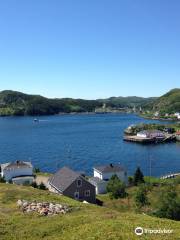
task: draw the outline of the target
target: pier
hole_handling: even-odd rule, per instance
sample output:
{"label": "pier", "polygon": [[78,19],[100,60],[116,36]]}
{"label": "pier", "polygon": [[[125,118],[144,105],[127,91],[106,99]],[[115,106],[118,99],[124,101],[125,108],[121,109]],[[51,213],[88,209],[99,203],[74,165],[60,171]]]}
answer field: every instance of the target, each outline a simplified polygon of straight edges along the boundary
{"label": "pier", "polygon": [[172,173],[165,175],[160,178],[161,179],[167,179],[174,178],[180,176],[180,173]]}

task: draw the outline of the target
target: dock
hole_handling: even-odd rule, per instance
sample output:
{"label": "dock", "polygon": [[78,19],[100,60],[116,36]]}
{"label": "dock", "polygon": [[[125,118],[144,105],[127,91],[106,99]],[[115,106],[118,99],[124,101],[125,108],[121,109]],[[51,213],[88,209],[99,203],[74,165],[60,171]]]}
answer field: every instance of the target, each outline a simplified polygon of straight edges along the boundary
{"label": "dock", "polygon": [[145,138],[139,137],[135,135],[130,135],[132,136],[128,135],[124,135],[123,140],[126,141],[134,142],[143,143],[153,143],[154,141],[154,139],[150,138]]}
{"label": "dock", "polygon": [[180,176],[180,173],[172,173],[165,175],[160,178],[161,179],[167,179],[174,178]]}
{"label": "dock", "polygon": [[162,143],[176,141],[176,139],[175,135],[171,134],[166,134],[164,138],[146,138],[140,137],[136,135],[124,135],[123,140],[126,141],[132,142],[143,143],[147,144],[148,143]]}

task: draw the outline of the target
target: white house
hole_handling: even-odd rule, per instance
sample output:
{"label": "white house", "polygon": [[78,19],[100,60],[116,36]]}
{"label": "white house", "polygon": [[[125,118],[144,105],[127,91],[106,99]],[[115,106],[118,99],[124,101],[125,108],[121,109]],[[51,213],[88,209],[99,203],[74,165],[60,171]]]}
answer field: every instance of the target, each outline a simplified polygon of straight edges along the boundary
{"label": "white house", "polygon": [[159,112],[157,110],[154,114],[155,117],[158,117],[159,116]]}
{"label": "white house", "polygon": [[29,162],[19,161],[15,161],[17,162],[13,162],[2,164],[1,165],[1,177],[4,177],[7,182],[10,181],[17,184],[22,184],[25,182],[27,182],[32,183],[32,182],[34,179],[33,171],[33,167],[31,163]]}
{"label": "white house", "polygon": [[121,166],[120,165],[116,165],[110,164],[110,165],[94,167],[94,176],[88,180],[96,187],[96,194],[101,194],[106,193],[106,190],[107,184],[111,177],[116,174],[119,178],[122,181],[126,183],[127,183],[127,173],[125,169]]}
{"label": "white house", "polygon": [[141,131],[137,133],[137,137],[144,138],[154,138],[158,139],[166,137],[165,136],[163,132],[158,130],[143,130],[145,131]]}

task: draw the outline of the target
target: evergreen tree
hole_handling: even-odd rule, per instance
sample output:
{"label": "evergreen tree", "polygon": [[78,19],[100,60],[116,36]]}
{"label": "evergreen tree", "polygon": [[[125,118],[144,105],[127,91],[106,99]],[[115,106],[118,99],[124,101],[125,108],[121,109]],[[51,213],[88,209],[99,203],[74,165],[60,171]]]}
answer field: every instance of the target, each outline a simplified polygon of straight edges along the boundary
{"label": "evergreen tree", "polygon": [[139,208],[140,208],[148,204],[147,192],[145,187],[144,186],[140,186],[138,190],[136,191],[134,199],[135,199],[136,206]]}
{"label": "evergreen tree", "polygon": [[125,190],[125,184],[122,182],[121,181],[118,177],[117,175],[113,175],[109,181],[107,185],[107,192],[111,193],[110,194],[110,198],[112,199],[115,198],[115,199],[120,198],[122,198],[126,196],[127,194]]}
{"label": "evergreen tree", "polygon": [[145,182],[144,180],[144,176],[140,169],[140,168],[139,166],[136,170],[135,174],[134,175],[134,185],[137,186],[137,185]]}

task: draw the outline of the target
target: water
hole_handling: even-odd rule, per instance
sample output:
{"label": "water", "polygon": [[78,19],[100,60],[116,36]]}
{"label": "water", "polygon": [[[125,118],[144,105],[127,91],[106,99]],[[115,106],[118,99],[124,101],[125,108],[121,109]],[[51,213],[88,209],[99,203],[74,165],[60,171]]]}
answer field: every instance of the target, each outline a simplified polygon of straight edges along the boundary
{"label": "water", "polygon": [[127,168],[128,174],[132,174],[135,170],[137,166],[140,166],[145,175],[159,176],[171,172],[180,172],[180,143],[174,143],[154,145],[142,145],[123,141],[123,130],[131,124],[143,122],[154,122],[150,120],[146,120],[134,115],[128,114],[104,114],[93,115],[74,115],[50,116],[40,117],[40,123],[33,122],[34,117],[14,117],[0,118],[0,163],[18,160],[30,160],[35,167],[39,167],[41,171],[54,172],[61,167],[65,165],[70,167],[75,170],[83,171],[91,175],[93,166],[112,163],[120,163]]}

